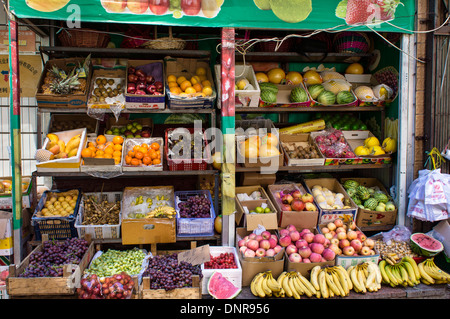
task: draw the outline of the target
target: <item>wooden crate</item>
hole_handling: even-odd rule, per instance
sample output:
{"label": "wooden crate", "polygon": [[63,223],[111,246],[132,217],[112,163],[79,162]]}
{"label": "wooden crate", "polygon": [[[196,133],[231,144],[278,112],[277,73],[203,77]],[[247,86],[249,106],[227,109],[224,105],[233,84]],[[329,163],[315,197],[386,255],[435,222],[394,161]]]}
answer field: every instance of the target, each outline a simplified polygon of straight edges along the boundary
{"label": "wooden crate", "polygon": [[[19,276],[29,264],[29,258],[33,252],[42,250],[43,244],[38,245],[21,263],[20,265],[11,265],[9,271],[9,276],[6,281],[7,285],[7,291],[10,298],[27,296],[31,297],[54,296],[63,296],[76,295],[76,289],[80,282],[83,272],[87,267],[94,254],[94,244],[88,236],[86,239],[90,242],[89,248],[78,265],[65,265],[63,275],[62,277],[50,277],[28,278],[23,278]],[[74,267],[75,272],[72,272],[72,267]],[[46,239],[44,234],[43,241]]]}
{"label": "wooden crate", "polygon": [[150,277],[143,277],[142,292],[142,299],[202,299],[202,289],[200,277],[195,274],[192,278],[192,287],[181,288],[177,288],[172,290],[167,291],[163,289],[150,289]]}

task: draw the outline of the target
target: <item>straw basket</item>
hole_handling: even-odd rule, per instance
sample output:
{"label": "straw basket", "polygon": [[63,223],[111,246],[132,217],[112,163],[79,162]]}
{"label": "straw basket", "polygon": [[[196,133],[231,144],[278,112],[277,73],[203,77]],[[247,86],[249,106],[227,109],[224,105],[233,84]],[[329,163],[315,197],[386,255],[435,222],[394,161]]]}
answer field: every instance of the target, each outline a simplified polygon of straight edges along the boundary
{"label": "straw basket", "polygon": [[102,33],[95,30],[89,29],[63,29],[59,35],[59,39],[63,46],[72,47],[80,47],[101,48],[105,48],[108,44],[110,40],[110,36],[106,33]]}
{"label": "straw basket", "polygon": [[173,38],[172,31],[172,27],[169,27],[169,35],[170,36],[157,39],[157,28],[155,25],[155,29],[154,31],[155,35],[155,39],[145,42],[142,46],[148,49],[163,50],[183,50],[186,45],[186,41],[182,39],[178,38]]}

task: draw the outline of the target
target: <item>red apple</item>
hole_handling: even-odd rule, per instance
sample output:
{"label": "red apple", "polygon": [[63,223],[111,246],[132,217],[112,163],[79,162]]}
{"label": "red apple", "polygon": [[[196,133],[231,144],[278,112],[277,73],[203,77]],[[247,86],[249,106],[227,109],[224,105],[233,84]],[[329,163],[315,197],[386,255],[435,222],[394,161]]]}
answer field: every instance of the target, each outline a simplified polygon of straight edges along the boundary
{"label": "red apple", "polygon": [[290,236],[288,235],[286,236],[281,237],[279,242],[282,247],[287,247],[292,242]]}
{"label": "red apple", "polygon": [[357,238],[362,242],[365,242],[367,238],[363,233],[359,233]]}
{"label": "red apple", "polygon": [[115,13],[120,13],[124,11],[127,5],[127,1],[125,0],[101,0],[101,3],[105,10]]}
{"label": "red apple", "polygon": [[298,249],[298,252],[302,258],[309,258],[312,252],[310,247],[306,246],[304,247],[302,247]]}
{"label": "red apple", "polygon": [[355,251],[353,247],[351,246],[347,246],[342,249],[343,250],[343,254],[347,256],[351,256],[355,254]]}
{"label": "red apple", "polygon": [[289,194],[284,195],[281,199],[281,202],[284,204],[291,204],[292,200],[293,202],[293,197]]}
{"label": "red apple", "polygon": [[262,248],[258,248],[255,253],[255,256],[258,257],[264,257],[266,252],[266,250]]}
{"label": "red apple", "polygon": [[270,246],[271,249],[275,248],[276,245],[277,247],[278,241],[278,240],[271,237],[271,238],[268,239]]}
{"label": "red apple", "polygon": [[271,237],[271,233],[270,232],[266,230],[267,231],[263,231],[261,234],[261,235],[263,238],[264,239],[269,239]]}
{"label": "red apple", "polygon": [[148,0],[127,0],[127,6],[129,10],[133,13],[137,14],[141,14],[145,12],[148,8]]}
{"label": "red apple", "polygon": [[370,247],[368,248],[373,249],[375,243],[373,239],[369,238],[368,238],[364,241],[364,245]]}
{"label": "red apple", "polygon": [[343,239],[339,241],[339,246],[342,250],[343,249],[346,247],[350,246],[350,241],[347,240],[347,239]]}
{"label": "red apple", "polygon": [[289,255],[289,260],[290,262],[294,262],[295,263],[300,262],[302,261],[302,257],[297,253],[291,253],[293,254]]}
{"label": "red apple", "polygon": [[293,244],[289,244],[286,248],[286,252],[288,256],[289,255],[293,253],[297,253],[298,252],[298,248]]}
{"label": "red apple", "polygon": [[280,238],[284,236],[289,235],[290,231],[291,230],[289,230],[285,228],[286,229],[280,229],[279,232]]}
{"label": "red apple", "polygon": [[252,250],[255,251],[259,248],[259,243],[256,239],[252,239],[248,241],[246,246],[248,246],[246,247]]}
{"label": "red apple", "polygon": [[297,227],[292,224],[290,224],[285,228],[288,230],[289,230],[289,232],[294,231],[298,230],[295,228]]}
{"label": "red apple", "polygon": [[336,227],[342,227],[344,224],[342,219],[337,219],[335,220],[334,221],[334,225],[335,223]]}
{"label": "red apple", "polygon": [[290,205],[288,204],[281,204],[281,210],[284,211],[292,211],[292,209]]}
{"label": "red apple", "polygon": [[247,257],[255,257],[256,254],[254,253],[256,252],[251,249],[247,249],[244,253],[244,256]]}
{"label": "red apple", "polygon": [[201,9],[201,0],[182,0],[181,3],[181,8],[184,14],[192,16],[198,15]]}
{"label": "red apple", "polygon": [[293,243],[294,242],[295,242],[300,239],[300,233],[296,230],[292,231],[291,230],[289,234]]}
{"label": "red apple", "polygon": [[267,250],[271,248],[270,245],[270,244],[269,240],[265,239],[261,240],[259,243],[259,247],[264,249]]}
{"label": "red apple", "polygon": [[351,239],[350,245],[354,248],[356,252],[359,252],[361,250],[362,246],[362,245],[361,241],[357,239],[353,239],[352,241]]}
{"label": "red apple", "polygon": [[307,241],[303,239],[300,239],[296,241],[295,244],[297,248],[307,247],[308,246],[308,242]]}
{"label": "red apple", "polygon": [[371,249],[367,246],[363,246],[361,249],[360,254],[366,256],[370,255]]}
{"label": "red apple", "polygon": [[347,233],[347,238],[350,240],[356,239],[358,235],[357,234],[355,231],[351,230],[350,229]]}
{"label": "red apple", "polygon": [[161,15],[165,14],[168,11],[169,7],[169,0],[149,0],[149,6],[151,11],[156,15]]}
{"label": "red apple", "polygon": [[275,250],[271,248],[267,250],[266,250],[265,254],[267,255],[265,256],[272,257],[276,255],[276,254]]}

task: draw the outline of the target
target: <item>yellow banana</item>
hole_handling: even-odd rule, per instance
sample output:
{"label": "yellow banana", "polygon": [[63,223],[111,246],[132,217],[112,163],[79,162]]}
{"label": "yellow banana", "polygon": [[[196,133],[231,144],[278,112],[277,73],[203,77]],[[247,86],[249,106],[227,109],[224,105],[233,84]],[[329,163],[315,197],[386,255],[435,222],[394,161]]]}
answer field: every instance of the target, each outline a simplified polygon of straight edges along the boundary
{"label": "yellow banana", "polygon": [[292,274],[291,273],[288,277],[288,283],[290,290],[291,288],[292,295],[294,298],[295,299],[300,299],[300,295],[296,288],[295,289],[294,282],[294,275]]}
{"label": "yellow banana", "polygon": [[281,291],[281,287],[275,279],[274,279],[271,271],[268,271],[267,274],[268,278],[267,281],[267,285],[272,292],[279,292]]}
{"label": "yellow banana", "polygon": [[418,282],[417,277],[416,279],[415,273],[413,267],[409,262],[405,260],[406,261],[402,261],[402,265],[406,270],[408,274],[408,276],[410,280],[413,284],[417,284]]}
{"label": "yellow banana", "polygon": [[[314,286],[300,273],[298,273],[298,277],[299,279],[308,291],[313,295],[317,294],[316,293],[316,290]],[[307,292],[306,294],[308,294]]]}
{"label": "yellow banana", "polygon": [[346,297],[347,293],[345,289],[343,287],[339,278],[339,276],[336,270],[333,269],[332,268],[330,273],[334,283],[338,289],[339,291],[340,296],[344,297],[345,295]]}
{"label": "yellow banana", "polygon": [[325,274],[325,276],[326,282],[328,286],[333,293],[334,294],[338,296],[340,295],[340,291],[339,290],[335,284],[332,277],[330,273],[326,271]]}
{"label": "yellow banana", "polygon": [[425,271],[424,266],[424,262],[422,262],[418,264],[418,266],[421,276],[422,279],[424,279],[425,283],[435,284],[435,280]]}
{"label": "yellow banana", "polygon": [[257,296],[262,298],[266,297],[266,295],[262,287],[263,273],[261,273],[261,274],[256,280],[254,284],[254,289],[257,295]]}
{"label": "yellow banana", "polygon": [[272,295],[272,290],[268,287],[267,282],[268,278],[266,273],[264,273],[261,280],[263,280],[262,281],[261,285],[264,292],[266,296],[271,297]]}
{"label": "yellow banana", "polygon": [[288,274],[286,273],[288,272],[284,271],[278,276],[277,280],[278,284],[282,287],[283,290],[283,287],[282,286],[284,277]]}
{"label": "yellow banana", "polygon": [[416,279],[419,280],[421,276],[418,266],[415,260],[410,256],[406,256],[402,258],[407,262],[413,267],[415,274]]}
{"label": "yellow banana", "polygon": [[391,283],[390,282],[390,280],[387,274],[386,273],[385,266],[386,268],[386,262],[384,259],[380,261],[378,267],[379,267],[383,282],[387,284]]}
{"label": "yellow banana", "polygon": [[349,279],[347,279],[347,273],[343,267],[339,265],[340,266],[335,266],[335,271],[336,275],[338,278],[342,287],[345,292],[345,295],[348,295],[350,291],[349,283]]}
{"label": "yellow banana", "polygon": [[425,261],[424,268],[426,271],[430,276],[431,277],[436,280],[446,281],[448,275],[441,270],[434,262],[433,259],[429,259]]}
{"label": "yellow banana", "polygon": [[301,296],[305,294],[306,294],[306,289],[301,282],[297,274],[298,273],[295,273],[291,274],[291,280],[295,289],[298,293]]}
{"label": "yellow banana", "polygon": [[325,274],[325,270],[321,270],[319,274],[318,275],[318,281],[320,288],[320,293],[322,297],[326,299],[330,297],[330,292],[329,294],[328,287],[326,281]]}
{"label": "yellow banana", "polygon": [[401,265],[398,266],[398,271],[399,271],[402,278],[402,285],[407,287],[409,278],[408,275],[407,270]]}
{"label": "yellow banana", "polygon": [[289,280],[289,275],[285,275],[283,279],[282,286],[285,291],[286,296],[289,297],[293,297],[293,293],[291,287],[290,289]]}
{"label": "yellow banana", "polygon": [[403,277],[402,279],[401,275],[398,270],[398,267],[394,266],[390,267],[392,271],[391,271],[393,276],[394,276],[398,284],[398,285],[402,285],[403,283]]}
{"label": "yellow banana", "polygon": [[[347,280],[347,282],[349,290],[352,290],[353,288],[353,284],[348,271],[346,269],[339,265],[338,268],[339,269],[340,269],[342,273],[346,276]],[[350,266],[349,268],[353,267],[354,266]]]}
{"label": "yellow banana", "polygon": [[321,266],[318,265],[318,266],[313,267],[310,273],[310,281],[312,285],[313,285],[316,290],[317,291],[321,290],[318,282],[318,275],[321,270]]}
{"label": "yellow banana", "polygon": [[392,272],[392,268],[393,269],[388,263],[385,268],[384,267],[387,276],[389,279],[389,284],[392,286],[390,287],[394,287],[400,284],[397,279]]}
{"label": "yellow banana", "polygon": [[358,279],[361,285],[362,291],[360,292],[365,293],[367,292],[366,286],[365,288],[366,281],[365,272],[364,274],[364,269],[360,267],[359,269],[357,268],[358,272],[357,270]]}
{"label": "yellow banana", "polygon": [[264,273],[259,273],[255,275],[250,284],[250,289],[253,295],[259,297],[260,297],[260,296],[256,290],[255,285],[255,284],[263,274]]}
{"label": "yellow banana", "polygon": [[368,274],[368,276],[365,283],[365,288],[369,291],[374,291],[374,285],[376,282],[376,272],[372,270]]}

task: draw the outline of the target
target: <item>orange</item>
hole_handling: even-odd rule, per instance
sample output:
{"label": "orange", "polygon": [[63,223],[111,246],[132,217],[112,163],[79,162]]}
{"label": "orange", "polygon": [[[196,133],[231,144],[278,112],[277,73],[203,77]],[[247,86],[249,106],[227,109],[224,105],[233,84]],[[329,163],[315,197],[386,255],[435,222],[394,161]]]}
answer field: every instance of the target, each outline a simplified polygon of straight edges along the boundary
{"label": "orange", "polygon": [[134,166],[138,166],[140,163],[140,162],[137,158],[133,158],[133,160],[132,158],[130,164]]}
{"label": "orange", "polygon": [[202,75],[206,75],[206,69],[203,67],[200,67],[196,68],[196,75],[198,76]]}
{"label": "orange", "polygon": [[98,137],[97,135],[96,142],[98,144],[105,144],[106,142],[106,137],[103,135],[99,135]]}
{"label": "orange", "polygon": [[122,154],[121,151],[114,151],[112,155],[114,157],[121,157]]}
{"label": "orange", "polygon": [[133,158],[135,156],[135,152],[134,151],[130,151],[126,154],[129,156]]}
{"label": "orange", "polygon": [[201,84],[199,83],[197,83],[193,85],[193,87],[196,91],[197,92],[201,92],[203,88]]}
{"label": "orange", "polygon": [[97,155],[93,158],[104,158],[104,156],[102,155]]}
{"label": "orange", "polygon": [[202,93],[203,93],[207,96],[213,95],[212,94],[213,92],[211,87],[209,86],[204,86],[203,91],[202,89]]}
{"label": "orange", "polygon": [[178,77],[176,81],[178,85],[182,85],[180,84],[187,80],[186,77],[182,76]]}
{"label": "orange", "polygon": [[168,75],[167,80],[167,82],[176,82],[177,78],[175,75]]}
{"label": "orange", "polygon": [[202,92],[198,92],[194,95],[197,97],[205,97],[206,95]]}
{"label": "orange", "polygon": [[156,142],[154,142],[150,145],[151,149],[155,150],[155,151],[160,149],[160,145]]}
{"label": "orange", "polygon": [[185,93],[188,94],[195,94],[197,91],[191,86],[190,86],[186,88]]}
{"label": "orange", "polygon": [[104,158],[113,158],[113,155],[108,153],[105,153],[104,156]]}
{"label": "orange", "polygon": [[169,88],[178,87],[178,83],[174,82],[168,82],[168,86]]}
{"label": "orange", "polygon": [[96,147],[92,146],[89,146],[88,148],[91,152],[91,154],[95,154],[96,150],[97,151]]}
{"label": "orange", "polygon": [[122,144],[124,140],[122,136],[114,136],[113,141],[114,144]]}
{"label": "orange", "polygon": [[92,157],[92,153],[91,149],[87,148],[84,148],[81,153],[81,156],[84,157]]}
{"label": "orange", "polygon": [[139,153],[140,152],[144,154],[147,154],[148,150],[147,148],[141,146],[139,149]]}
{"label": "orange", "polygon": [[115,164],[117,165],[121,163],[121,157],[114,157]]}
{"label": "orange", "polygon": [[161,160],[159,159],[154,159],[152,162],[153,165],[161,164]]}
{"label": "orange", "polygon": [[96,143],[94,142],[89,142],[88,145],[88,147],[94,147],[95,148],[96,147]]}
{"label": "orange", "polygon": [[131,163],[132,157],[131,157],[127,155],[126,157],[125,155],[125,163],[129,165]]}
{"label": "orange", "polygon": [[199,76],[197,75],[193,76],[192,76],[190,80],[193,85],[201,82],[201,80]]}
{"label": "orange", "polygon": [[136,145],[133,147],[133,151],[135,152],[138,152],[140,148],[140,145]]}
{"label": "orange", "polygon": [[147,149],[149,148],[149,145],[147,143],[143,143],[142,145],[141,143],[141,147],[143,147]]}
{"label": "orange", "polygon": [[99,150],[94,154],[97,156],[103,156],[105,154],[104,151],[100,150]]}
{"label": "orange", "polygon": [[186,91],[187,88],[192,86],[192,83],[188,80],[183,81],[180,85],[180,87],[182,91]]}
{"label": "orange", "polygon": [[121,151],[122,149],[122,145],[120,144],[116,144],[112,147],[113,149],[113,150],[117,151]]}
{"label": "orange", "polygon": [[144,155],[142,152],[138,151],[137,151],[135,155],[135,158],[137,159],[141,159],[145,156]]}
{"label": "orange", "polygon": [[104,150],[105,153],[108,154],[113,154],[114,152],[114,148],[110,146],[108,148],[107,146]]}
{"label": "orange", "polygon": [[106,141],[105,147],[113,146],[115,144],[111,141],[107,142]]}
{"label": "orange", "polygon": [[152,163],[152,159],[148,156],[144,156],[142,160],[143,164],[148,165]]}
{"label": "orange", "polygon": [[102,150],[103,151],[106,147],[106,145],[104,144],[98,144],[96,148],[98,150]]}
{"label": "orange", "polygon": [[201,83],[204,87],[207,86],[211,87],[212,85],[210,81],[208,80],[203,80]]}
{"label": "orange", "polygon": [[179,95],[181,92],[182,94],[182,92],[181,88],[177,87],[172,87],[171,89],[170,87],[170,91],[172,94]]}

